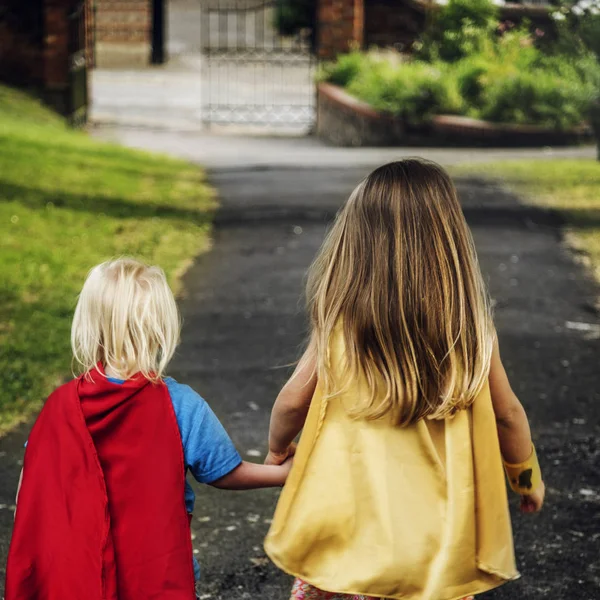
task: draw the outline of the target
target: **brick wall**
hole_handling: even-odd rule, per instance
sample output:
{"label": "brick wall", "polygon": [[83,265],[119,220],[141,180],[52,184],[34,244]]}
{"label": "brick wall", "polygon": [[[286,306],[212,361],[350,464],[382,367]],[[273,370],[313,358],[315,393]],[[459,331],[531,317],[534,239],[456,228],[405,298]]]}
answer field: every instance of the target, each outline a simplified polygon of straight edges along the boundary
{"label": "brick wall", "polygon": [[93,68],[95,65],[95,12],[93,4],[93,0],[87,0],[85,9],[86,11],[85,23],[86,47],[86,56],[88,68]]}
{"label": "brick wall", "polygon": [[100,67],[109,66],[140,66],[149,64],[151,53],[152,19],[152,0],[96,0],[95,25],[96,57],[96,65]]}
{"label": "brick wall", "polygon": [[59,0],[47,0],[45,4],[45,43],[42,50],[44,74],[44,82],[47,89],[56,90],[64,88],[68,84],[69,76],[69,33],[68,8]]}
{"label": "brick wall", "polygon": [[317,37],[317,43],[318,53],[321,58],[333,58],[338,54],[348,51],[355,46],[362,47],[364,43],[364,0],[318,0],[317,7],[317,18],[318,22]]}
{"label": "brick wall", "polygon": [[27,4],[19,4],[17,0],[0,0],[1,13],[3,17],[0,21],[0,81],[36,94],[61,114],[70,117],[72,83],[70,66],[72,39],[69,16],[81,0],[28,0]]}

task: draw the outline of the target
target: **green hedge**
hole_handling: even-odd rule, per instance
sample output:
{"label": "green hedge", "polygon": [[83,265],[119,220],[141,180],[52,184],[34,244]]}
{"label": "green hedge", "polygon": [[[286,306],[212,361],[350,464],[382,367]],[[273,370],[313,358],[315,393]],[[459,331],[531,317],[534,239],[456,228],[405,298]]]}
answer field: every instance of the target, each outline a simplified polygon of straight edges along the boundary
{"label": "green hedge", "polygon": [[[444,71],[437,65],[418,63],[395,64],[388,58],[381,59],[371,56],[363,63],[346,86],[350,94],[362,99],[377,109],[398,114],[409,124],[418,125],[438,113],[460,113],[462,102],[454,80],[446,77]],[[353,70],[347,69],[343,76],[351,75]],[[339,72],[337,79],[341,78]],[[348,65],[352,64],[350,59]]]}
{"label": "green hedge", "polygon": [[561,130],[578,125],[587,120],[592,103],[598,98],[600,87],[600,66],[594,53],[584,45],[568,45],[569,51],[564,50],[564,37],[556,40],[556,44],[538,43],[544,32],[532,33],[530,25],[526,23],[521,27],[506,27],[496,35],[495,7],[487,0],[451,0],[422,40],[416,44],[417,54],[409,59],[391,51],[352,52],[327,65],[322,70],[320,78],[346,88],[349,93],[379,109],[401,116],[408,122],[417,125],[427,122],[434,114],[457,114],[503,123],[534,124]]}

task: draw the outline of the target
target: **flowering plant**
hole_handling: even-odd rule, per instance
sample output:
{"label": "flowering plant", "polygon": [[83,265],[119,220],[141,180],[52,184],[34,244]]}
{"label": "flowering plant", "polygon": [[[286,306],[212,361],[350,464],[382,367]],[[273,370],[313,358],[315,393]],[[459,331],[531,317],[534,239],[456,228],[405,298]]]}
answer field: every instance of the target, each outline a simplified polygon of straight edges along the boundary
{"label": "flowering plant", "polygon": [[562,0],[551,14],[555,24],[555,29],[558,35],[555,51],[572,55],[582,55],[591,51],[600,59],[600,0]]}
{"label": "flowering plant", "polygon": [[578,0],[574,2],[563,2],[560,7],[556,11],[552,13],[552,17],[557,21],[561,21],[566,19],[568,15],[572,15],[576,17],[581,17],[589,15],[596,16],[600,15],[600,0]]}

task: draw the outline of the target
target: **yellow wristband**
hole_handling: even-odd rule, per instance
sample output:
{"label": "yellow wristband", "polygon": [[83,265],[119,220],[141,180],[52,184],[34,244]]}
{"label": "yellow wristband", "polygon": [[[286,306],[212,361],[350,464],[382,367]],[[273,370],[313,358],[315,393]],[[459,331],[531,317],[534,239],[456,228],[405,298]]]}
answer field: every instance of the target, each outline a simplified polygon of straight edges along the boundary
{"label": "yellow wristband", "polygon": [[530,457],[525,461],[519,464],[511,464],[504,461],[504,465],[511,489],[518,494],[525,495],[533,493],[538,488],[542,481],[541,471],[534,446],[532,444],[532,451]]}

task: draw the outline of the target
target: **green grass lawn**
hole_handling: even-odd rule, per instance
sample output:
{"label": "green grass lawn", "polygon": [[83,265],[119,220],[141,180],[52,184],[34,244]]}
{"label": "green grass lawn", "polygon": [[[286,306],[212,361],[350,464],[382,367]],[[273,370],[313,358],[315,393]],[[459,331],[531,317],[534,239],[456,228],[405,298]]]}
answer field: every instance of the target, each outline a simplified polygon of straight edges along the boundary
{"label": "green grass lawn", "polygon": [[454,169],[456,175],[466,175],[471,174],[500,179],[523,195],[533,204],[559,211],[564,217],[569,227],[569,242],[589,257],[589,263],[596,275],[600,280],[600,162],[595,160],[573,159],[563,160],[525,160],[488,163]]}
{"label": "green grass lawn", "polygon": [[214,199],[199,168],[177,160],[127,149],[94,140],[84,133],[71,130],[57,117],[29,97],[0,86],[0,378],[2,390],[0,397],[0,435],[38,409],[49,392],[71,373],[70,323],[77,296],[88,270],[96,264],[111,257],[127,254],[161,265],[176,290],[178,278],[194,256],[207,248]]}

